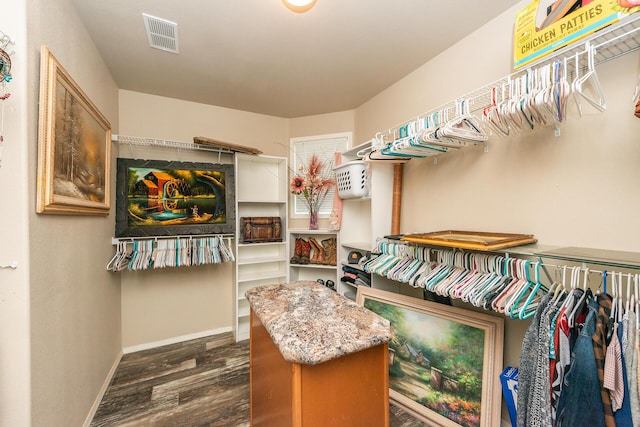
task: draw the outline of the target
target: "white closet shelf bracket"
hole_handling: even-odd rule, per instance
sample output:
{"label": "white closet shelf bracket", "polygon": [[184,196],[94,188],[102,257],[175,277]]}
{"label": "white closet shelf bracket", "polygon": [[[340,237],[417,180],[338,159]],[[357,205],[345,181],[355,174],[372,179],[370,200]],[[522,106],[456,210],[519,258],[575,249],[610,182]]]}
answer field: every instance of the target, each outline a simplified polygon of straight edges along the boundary
{"label": "white closet shelf bracket", "polygon": [[16,261],[14,261],[10,264],[0,264],[0,269],[17,269],[18,267],[18,262]]}

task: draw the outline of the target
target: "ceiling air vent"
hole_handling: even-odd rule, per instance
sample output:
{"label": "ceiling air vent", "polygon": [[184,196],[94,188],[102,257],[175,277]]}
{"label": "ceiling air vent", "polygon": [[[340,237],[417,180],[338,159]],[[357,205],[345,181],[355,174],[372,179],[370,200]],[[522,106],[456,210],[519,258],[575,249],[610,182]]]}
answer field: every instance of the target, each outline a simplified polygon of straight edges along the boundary
{"label": "ceiling air vent", "polygon": [[149,45],[154,48],[178,54],[178,43],[177,24],[173,22],[149,15],[143,13],[143,18],[148,37]]}

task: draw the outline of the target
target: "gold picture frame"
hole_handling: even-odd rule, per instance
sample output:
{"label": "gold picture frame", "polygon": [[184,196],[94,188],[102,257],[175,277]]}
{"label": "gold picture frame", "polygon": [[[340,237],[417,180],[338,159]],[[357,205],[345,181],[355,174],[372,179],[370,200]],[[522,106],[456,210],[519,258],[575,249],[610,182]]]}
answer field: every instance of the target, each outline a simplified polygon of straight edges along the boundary
{"label": "gold picture frame", "polygon": [[42,46],[41,51],[38,148],[37,202],[36,213],[57,214],[106,215],[110,212],[110,195],[111,127],[109,122],[62,66],[46,46]]}
{"label": "gold picture frame", "polygon": [[486,232],[447,230],[437,232],[409,234],[405,235],[400,239],[403,241],[428,245],[449,247],[481,251],[489,251],[536,243],[537,241],[533,235]]}
{"label": "gold picture frame", "polygon": [[356,303],[391,321],[391,339],[389,343],[389,397],[395,404],[429,425],[452,427],[468,426],[479,427],[491,427],[501,425],[501,388],[499,375],[503,367],[504,322],[502,318],[368,287],[358,286]]}

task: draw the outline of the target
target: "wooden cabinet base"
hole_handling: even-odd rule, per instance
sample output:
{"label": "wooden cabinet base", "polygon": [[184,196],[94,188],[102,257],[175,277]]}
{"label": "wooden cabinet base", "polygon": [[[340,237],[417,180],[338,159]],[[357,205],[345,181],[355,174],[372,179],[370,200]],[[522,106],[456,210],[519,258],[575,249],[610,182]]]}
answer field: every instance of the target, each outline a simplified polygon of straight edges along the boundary
{"label": "wooden cabinet base", "polygon": [[389,426],[388,371],[388,345],[384,344],[315,365],[286,362],[257,316],[251,310],[250,362],[251,376],[251,425],[255,427],[261,426],[288,427],[337,427],[341,426],[350,427],[356,426],[385,427]]}

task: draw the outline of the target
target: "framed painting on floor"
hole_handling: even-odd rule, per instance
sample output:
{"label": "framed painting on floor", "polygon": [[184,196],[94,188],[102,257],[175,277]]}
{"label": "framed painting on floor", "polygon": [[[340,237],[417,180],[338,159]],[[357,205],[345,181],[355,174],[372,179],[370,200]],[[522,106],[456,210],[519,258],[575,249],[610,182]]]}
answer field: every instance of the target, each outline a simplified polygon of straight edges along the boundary
{"label": "framed painting on floor", "polygon": [[502,318],[367,287],[359,286],[356,302],[390,321],[392,338],[389,344],[389,398],[399,406],[430,425],[476,427],[491,427],[501,424],[501,388],[499,377],[502,368],[504,323]]}

